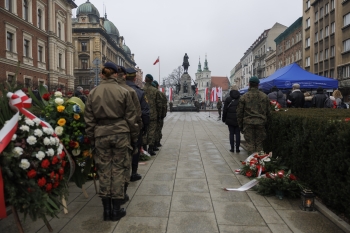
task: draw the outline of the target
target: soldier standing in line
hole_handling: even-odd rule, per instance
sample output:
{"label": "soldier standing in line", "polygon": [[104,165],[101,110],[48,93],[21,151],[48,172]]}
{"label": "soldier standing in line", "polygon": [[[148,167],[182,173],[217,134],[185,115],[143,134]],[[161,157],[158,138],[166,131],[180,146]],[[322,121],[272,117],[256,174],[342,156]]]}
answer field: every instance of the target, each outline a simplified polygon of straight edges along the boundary
{"label": "soldier standing in line", "polygon": [[269,117],[271,113],[270,101],[266,94],[258,90],[258,87],[260,82],[257,77],[254,76],[249,79],[249,87],[248,92],[239,99],[239,103],[237,109],[237,118],[238,124],[242,134],[243,134],[247,144],[247,150],[249,155],[255,152],[263,151],[263,142],[266,137],[266,131],[265,126]]}
{"label": "soldier standing in line", "polygon": [[[156,147],[160,147],[162,146],[160,143],[160,142],[162,138],[162,130],[164,123],[164,118],[166,117],[167,111],[167,100],[166,96],[163,92],[159,91],[159,85],[157,81],[153,81],[152,84],[155,88],[157,88],[159,94],[162,101],[162,104],[161,117],[158,122],[156,131],[155,140],[155,145]],[[155,149],[158,150],[158,149],[159,148]]]}
{"label": "soldier standing in line", "polygon": [[148,104],[146,100],[144,91],[139,87],[136,84],[136,73],[137,71],[132,68],[127,68],[129,69],[126,69],[127,74],[126,77],[126,84],[132,88],[136,91],[141,108],[141,117],[143,125],[143,127],[140,131],[140,132],[138,140],[138,149],[139,149],[137,153],[133,155],[132,164],[132,173],[130,179],[131,182],[133,182],[141,179],[142,177],[141,175],[137,173],[138,166],[140,153],[140,149],[142,145],[142,136],[146,134],[147,133],[147,129],[150,121],[150,110]]}
{"label": "soldier standing in line", "polygon": [[[150,123],[147,132],[147,134],[143,136],[143,149],[148,152],[152,156],[156,154],[153,149],[154,147],[154,136],[156,129],[157,125],[157,121],[160,117],[160,112],[157,111],[161,108],[161,99],[158,97],[157,99],[158,94],[157,93],[157,89],[152,86],[151,84],[153,80],[153,76],[151,74],[147,74],[145,78],[146,83],[143,89],[147,98],[150,110]],[[148,146],[148,151],[147,148],[147,144]]]}
{"label": "soldier standing in line", "polygon": [[219,121],[221,118],[221,112],[222,106],[222,102],[219,96],[218,98],[217,107],[219,116],[218,119]]}
{"label": "soldier standing in line", "polygon": [[[123,72],[121,68],[112,63],[106,62],[102,70],[101,81],[100,85],[92,89],[86,102],[84,117],[86,124],[86,133],[96,151],[94,157],[99,177],[99,195],[102,199],[104,211],[103,216],[104,221],[112,220],[117,221],[126,215],[126,211],[121,206],[125,200],[125,194],[124,189],[126,184],[130,177],[125,175],[130,172],[128,166],[131,162],[131,149],[137,149],[137,143],[139,128],[136,123],[137,113],[130,94],[126,89],[117,84],[113,76],[116,73]],[[113,210],[111,208],[113,203]]]}
{"label": "soldier standing in line", "polygon": [[159,149],[157,143],[160,137],[161,131],[161,125],[163,114],[164,116],[163,99],[162,92],[158,89],[159,85],[157,81],[154,80],[151,84],[157,91],[157,99],[160,99],[160,103],[162,103],[158,106],[157,107],[158,116],[157,120],[157,124],[154,137],[154,145],[153,150],[155,151],[159,151]]}
{"label": "soldier standing in line", "polygon": [[169,102],[169,109],[171,113],[173,110],[173,102]]}

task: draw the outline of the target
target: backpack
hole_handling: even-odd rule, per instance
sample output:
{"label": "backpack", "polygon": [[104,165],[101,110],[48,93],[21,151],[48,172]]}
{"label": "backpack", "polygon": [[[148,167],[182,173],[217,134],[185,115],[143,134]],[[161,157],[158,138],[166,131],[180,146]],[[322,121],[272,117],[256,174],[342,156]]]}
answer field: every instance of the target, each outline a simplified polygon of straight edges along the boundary
{"label": "backpack", "polygon": [[327,97],[324,103],[324,108],[332,108],[336,107],[336,104],[334,102],[336,101],[332,101],[329,97]]}

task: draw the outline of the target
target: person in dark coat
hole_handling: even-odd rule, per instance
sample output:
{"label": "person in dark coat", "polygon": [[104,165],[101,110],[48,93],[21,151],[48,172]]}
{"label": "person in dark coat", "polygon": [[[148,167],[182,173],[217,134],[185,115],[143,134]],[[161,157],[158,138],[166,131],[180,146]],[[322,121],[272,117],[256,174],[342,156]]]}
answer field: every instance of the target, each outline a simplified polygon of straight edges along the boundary
{"label": "person in dark coat", "polygon": [[298,108],[303,108],[305,100],[304,95],[301,91],[300,89],[300,85],[298,83],[294,83],[292,87],[293,87],[292,92],[289,96],[289,99],[291,103],[291,107]]}
{"label": "person in dark coat", "polygon": [[318,87],[317,90],[317,92],[312,99],[312,107],[319,108],[324,108],[325,101],[327,98],[327,96],[325,95],[322,87]]}
{"label": "person in dark coat", "polygon": [[280,104],[282,108],[286,108],[287,107],[286,103],[286,99],[282,91],[280,90],[275,86],[273,88],[272,86],[271,93],[268,94],[268,98],[272,101],[276,101]]}
{"label": "person in dark coat", "polygon": [[238,90],[231,90],[230,92],[230,96],[225,99],[223,111],[222,120],[226,125],[228,125],[229,132],[229,136],[231,148],[230,151],[233,152],[235,147],[234,144],[234,135],[236,138],[236,152],[239,153],[240,151],[239,146],[240,148],[240,129],[238,125],[237,116],[237,107],[239,103],[240,94]]}
{"label": "person in dark coat", "polygon": [[86,97],[84,96],[83,89],[81,86],[78,86],[76,89],[75,93],[74,91],[74,96],[80,98],[85,105],[86,102]]}

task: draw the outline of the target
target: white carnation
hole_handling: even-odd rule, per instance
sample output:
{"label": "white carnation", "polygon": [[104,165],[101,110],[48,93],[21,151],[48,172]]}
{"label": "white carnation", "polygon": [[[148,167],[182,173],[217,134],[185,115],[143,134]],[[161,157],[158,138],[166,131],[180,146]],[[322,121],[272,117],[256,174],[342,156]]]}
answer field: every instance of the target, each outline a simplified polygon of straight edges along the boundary
{"label": "white carnation", "polygon": [[57,150],[57,154],[60,155],[62,153],[62,149],[58,148]]}
{"label": "white carnation", "polygon": [[29,132],[29,126],[25,125],[22,125],[20,128],[20,130]]}
{"label": "white carnation", "polygon": [[57,126],[55,129],[55,133],[59,136],[61,136],[63,132],[64,128],[60,126]]}
{"label": "white carnation", "polygon": [[25,170],[29,168],[30,166],[30,164],[28,160],[26,159],[22,159],[19,165],[19,167],[20,167]]}
{"label": "white carnation", "polygon": [[35,129],[34,131],[34,135],[40,137],[44,134],[43,133],[40,129]]}
{"label": "white carnation", "polygon": [[47,137],[45,137],[43,142],[45,146],[46,145],[47,146],[48,144],[49,146],[51,142],[49,138]]}
{"label": "white carnation", "polygon": [[26,118],[25,121],[26,124],[30,126],[34,126],[35,122],[34,124],[34,121],[30,120],[32,119]]}
{"label": "white carnation", "polygon": [[47,150],[46,153],[47,155],[51,157],[55,155],[55,153],[53,149],[51,148]]}
{"label": "white carnation", "polygon": [[32,136],[29,136],[26,141],[27,141],[28,144],[33,145],[37,142],[37,141],[36,137]]}
{"label": "white carnation", "polygon": [[52,135],[53,134],[53,130],[51,128],[45,127],[43,129],[44,133],[49,134],[47,135]]}
{"label": "white carnation", "polygon": [[15,133],[14,135],[13,135],[11,140],[14,141],[16,140],[17,136]]}
{"label": "white carnation", "polygon": [[41,120],[39,118],[35,118],[33,121],[35,122],[37,126],[41,123]]}
{"label": "white carnation", "polygon": [[15,147],[12,152],[14,153],[14,157],[18,157],[23,154],[23,148],[19,147]]}
{"label": "white carnation", "polygon": [[55,145],[58,146],[60,142],[59,138],[57,137],[55,137],[56,143]]}
{"label": "white carnation", "polygon": [[56,139],[54,137],[50,137],[50,143],[51,145],[55,145],[56,143]]}
{"label": "white carnation", "polygon": [[45,157],[45,153],[41,151],[39,151],[36,155],[36,156],[40,161]]}
{"label": "white carnation", "polygon": [[81,151],[80,149],[74,149],[73,151],[72,149],[72,153],[75,157],[76,156],[80,155]]}
{"label": "white carnation", "polygon": [[55,97],[62,97],[62,92],[58,91],[57,90],[54,94]]}
{"label": "white carnation", "polygon": [[58,105],[62,105],[64,102],[65,101],[61,98],[55,98],[55,103]]}

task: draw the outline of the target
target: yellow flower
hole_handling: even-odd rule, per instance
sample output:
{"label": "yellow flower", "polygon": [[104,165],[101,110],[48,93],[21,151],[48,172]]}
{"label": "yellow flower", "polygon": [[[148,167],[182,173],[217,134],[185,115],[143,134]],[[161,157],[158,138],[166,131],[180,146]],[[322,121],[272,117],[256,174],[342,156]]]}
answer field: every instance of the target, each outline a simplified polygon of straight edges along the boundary
{"label": "yellow flower", "polygon": [[74,114],[74,119],[76,120],[80,119],[80,115],[78,114]]}
{"label": "yellow flower", "polygon": [[57,106],[57,111],[59,112],[63,112],[65,109],[65,107],[61,105],[59,106]]}
{"label": "yellow flower", "polygon": [[63,126],[66,124],[66,120],[64,118],[60,118],[57,123],[58,125]]}
{"label": "yellow flower", "polygon": [[83,150],[83,156],[85,157],[89,157],[87,156],[91,157],[92,155],[89,150],[85,150],[84,152]]}

